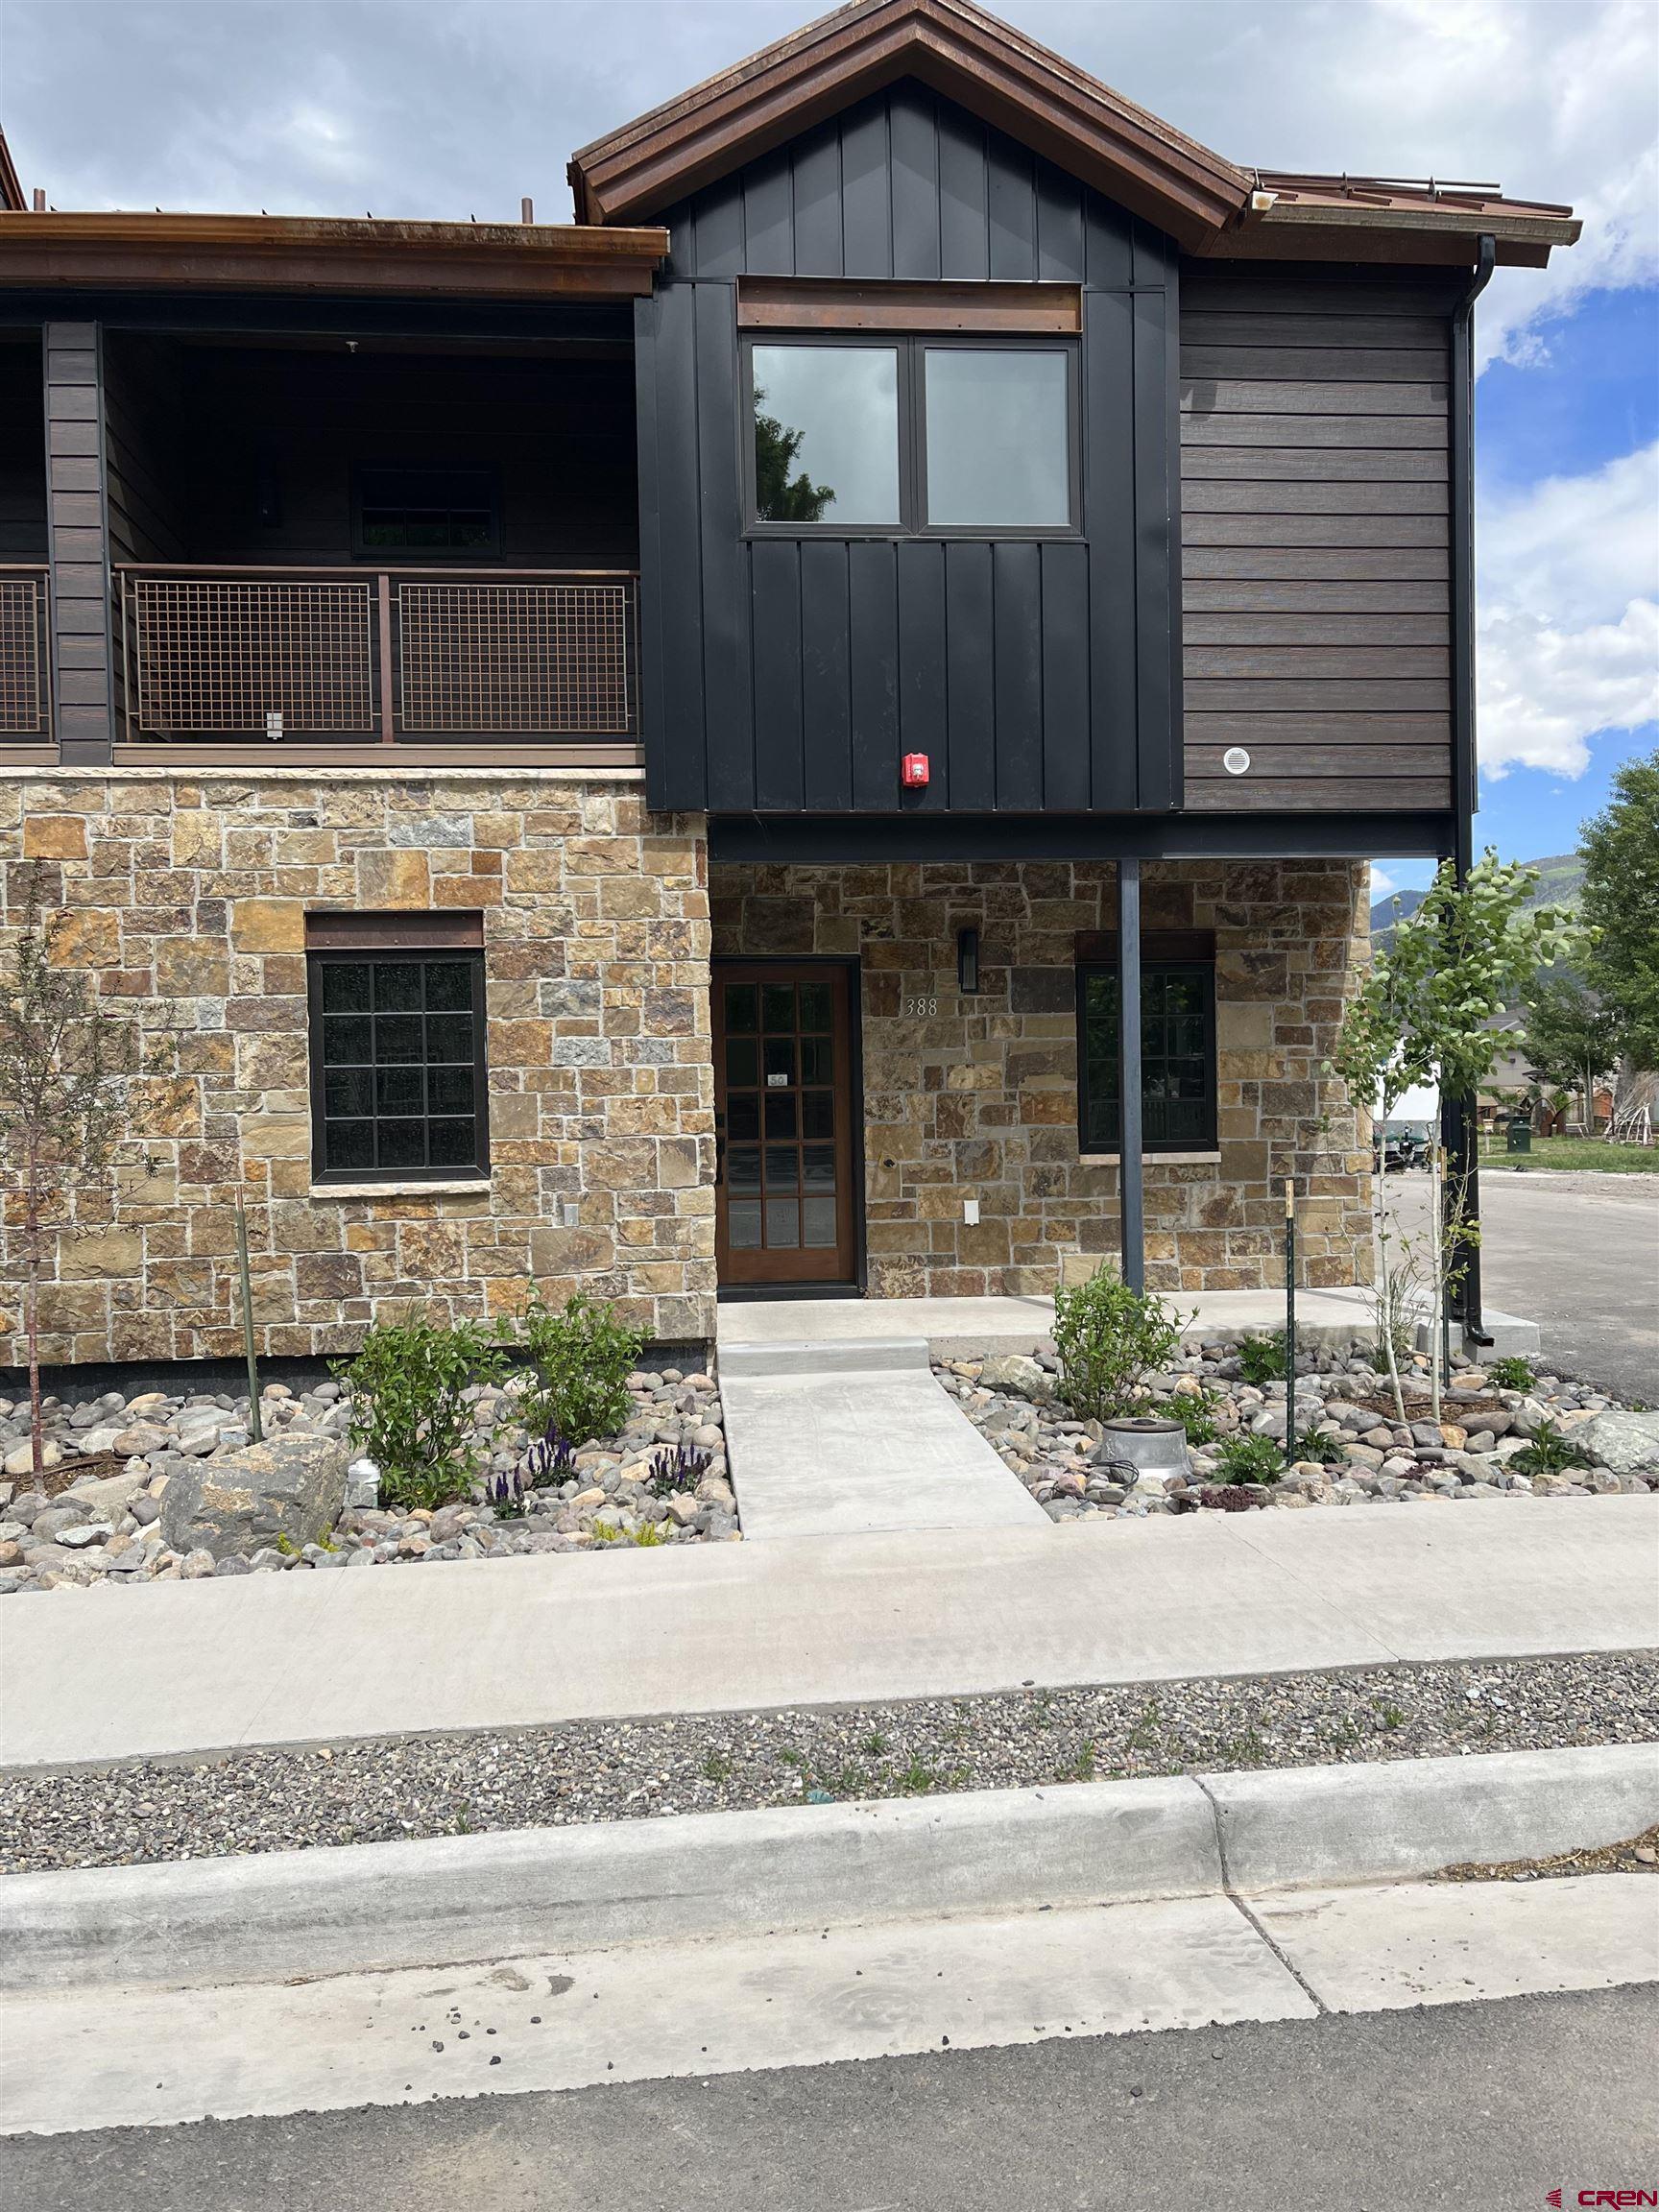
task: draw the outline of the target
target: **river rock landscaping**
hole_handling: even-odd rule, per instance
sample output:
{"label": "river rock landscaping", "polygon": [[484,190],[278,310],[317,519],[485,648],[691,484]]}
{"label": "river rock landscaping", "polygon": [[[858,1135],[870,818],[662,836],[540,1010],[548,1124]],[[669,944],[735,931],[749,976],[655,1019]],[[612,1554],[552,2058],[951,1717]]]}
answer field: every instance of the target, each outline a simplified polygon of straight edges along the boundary
{"label": "river rock landscaping", "polygon": [[263,1748],[218,1758],[144,1760],[110,1767],[0,1772],[0,1873],[124,1864],[604,1820],[1097,1780],[1653,1741],[1659,1734],[1659,1653],[1628,1652],[1539,1660],[1396,1666],[1250,1678],[1206,1679],[690,1717],[585,1721],[553,1727]]}
{"label": "river rock landscaping", "polygon": [[[248,1395],[114,1391],[82,1406],[48,1399],[44,1486],[33,1479],[27,1403],[0,1399],[0,1594],[276,1572],[312,1571],[729,1540],[739,1536],[717,1388],[709,1375],[669,1367],[629,1375],[630,1415],[616,1437],[582,1445],[537,1488],[528,1475],[511,1491],[530,1440],[514,1419],[520,1382],[469,1391],[479,1459],[469,1498],[431,1509],[389,1510],[377,1504],[374,1473],[354,1458],[349,1436],[351,1410],[336,1381],[296,1391],[273,1382],[260,1393],[265,1445],[251,1441]],[[505,1481],[509,1515],[501,1517],[487,1491]]]}
{"label": "river rock landscaping", "polygon": [[[1176,1363],[1144,1379],[1135,1412],[1153,1419],[1186,1419],[1188,1471],[1157,1476],[1122,1463],[1123,1446],[1100,1423],[1072,1418],[1058,1394],[1060,1361],[1051,1344],[1040,1344],[1032,1354],[934,1361],[935,1377],[1053,1520],[1143,1516],[1189,1511],[1451,1501],[1532,1495],[1570,1498],[1659,1490],[1659,1413],[1633,1411],[1590,1386],[1544,1373],[1526,1389],[1502,1387],[1485,1370],[1458,1358],[1438,1423],[1432,1419],[1428,1359],[1419,1355],[1401,1375],[1407,1420],[1396,1418],[1386,1377],[1374,1367],[1369,1346],[1319,1347],[1299,1355],[1296,1391],[1297,1456],[1284,1465],[1288,1414],[1285,1381],[1246,1381],[1249,1348],[1215,1341],[1184,1351]],[[1250,1465],[1248,1439],[1262,1440]]]}

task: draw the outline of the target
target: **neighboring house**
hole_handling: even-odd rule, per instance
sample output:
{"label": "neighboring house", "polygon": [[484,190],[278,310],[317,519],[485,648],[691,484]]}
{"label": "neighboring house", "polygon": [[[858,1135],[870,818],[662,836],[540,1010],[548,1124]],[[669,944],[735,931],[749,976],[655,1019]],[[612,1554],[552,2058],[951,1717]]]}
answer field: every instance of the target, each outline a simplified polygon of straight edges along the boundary
{"label": "neighboring house", "polygon": [[1366,940],[1367,854],[1466,854],[1473,788],[1470,526],[1470,311],[1493,262],[1538,266],[1578,231],[1568,211],[1469,187],[1279,174],[1236,167],[960,0],[863,0],[586,148],[572,161],[576,228],[85,212],[0,216],[0,670],[8,923],[34,876],[110,999],[182,1017],[177,1076],[141,1087],[142,1154],[93,1234],[67,1245],[47,1311],[49,1358],[148,1358],[236,1348],[230,1199],[252,1201],[255,1307],[270,1353],[317,1353],[412,1298],[461,1313],[511,1306],[527,1277],[614,1297],[660,1340],[707,1338],[718,1290],[1031,1294],[1121,1251],[1130,1276],[1187,1291],[1277,1282],[1283,1176],[1303,1191],[1306,1280],[1339,1285],[1369,1272],[1368,1142],[1323,1064]]}

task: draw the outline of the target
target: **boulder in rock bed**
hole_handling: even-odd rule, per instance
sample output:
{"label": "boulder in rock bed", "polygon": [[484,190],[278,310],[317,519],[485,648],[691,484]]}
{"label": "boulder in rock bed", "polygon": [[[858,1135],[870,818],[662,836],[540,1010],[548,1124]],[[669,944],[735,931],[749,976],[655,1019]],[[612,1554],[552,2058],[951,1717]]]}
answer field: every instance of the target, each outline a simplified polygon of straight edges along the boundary
{"label": "boulder in rock bed", "polygon": [[1606,1412],[1597,1414],[1575,1432],[1575,1444],[1601,1466],[1620,1476],[1659,1470],[1659,1412]]}
{"label": "boulder in rock bed", "polygon": [[1035,1359],[1025,1355],[1014,1354],[992,1357],[984,1362],[979,1381],[982,1388],[1010,1394],[1033,1401],[1046,1401],[1054,1395],[1053,1380]]}
{"label": "boulder in rock bed", "polygon": [[215,1561],[232,1554],[247,1556],[284,1538],[297,1550],[315,1544],[333,1525],[343,1508],[349,1446],[338,1437],[301,1434],[278,1437],[220,1455],[207,1464],[187,1464],[170,1478],[161,1502],[161,1528],[167,1548],[180,1554],[209,1553]]}

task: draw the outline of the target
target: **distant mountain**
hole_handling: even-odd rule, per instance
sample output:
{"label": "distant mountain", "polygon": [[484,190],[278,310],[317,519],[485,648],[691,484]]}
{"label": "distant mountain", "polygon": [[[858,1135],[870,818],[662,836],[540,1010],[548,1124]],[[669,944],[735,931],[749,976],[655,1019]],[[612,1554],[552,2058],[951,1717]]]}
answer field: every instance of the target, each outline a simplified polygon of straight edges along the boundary
{"label": "distant mountain", "polygon": [[[1525,864],[1538,874],[1540,880],[1527,904],[1531,907],[1553,903],[1576,908],[1580,899],[1583,877],[1583,856],[1575,853],[1530,860]],[[1390,946],[1395,923],[1412,914],[1423,902],[1423,892],[1412,889],[1374,902],[1369,912],[1373,945]]]}

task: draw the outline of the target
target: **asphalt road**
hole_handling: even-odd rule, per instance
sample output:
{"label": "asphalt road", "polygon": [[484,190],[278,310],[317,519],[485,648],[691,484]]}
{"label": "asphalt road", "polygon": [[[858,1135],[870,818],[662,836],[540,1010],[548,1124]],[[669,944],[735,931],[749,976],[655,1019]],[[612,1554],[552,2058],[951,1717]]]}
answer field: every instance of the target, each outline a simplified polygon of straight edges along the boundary
{"label": "asphalt road", "polygon": [[[1598,1383],[1623,1397],[1659,1406],[1659,1176],[1512,1169],[1487,1166],[1480,1175],[1482,1291],[1486,1304],[1540,1323],[1547,1370]],[[1422,1223],[1427,1219],[1429,1180],[1425,1172],[1409,1171],[1389,1177],[1389,1194],[1403,1223]]]}
{"label": "asphalt road", "polygon": [[1544,2204],[1550,2189],[1659,2187],[1659,1987],[1646,1987],[1011,2048],[515,2098],[507,2097],[134,2130],[12,2139],[0,2146],[0,2203],[7,2212],[1150,2212],[1167,2205],[1228,2212],[1512,2212]]}

